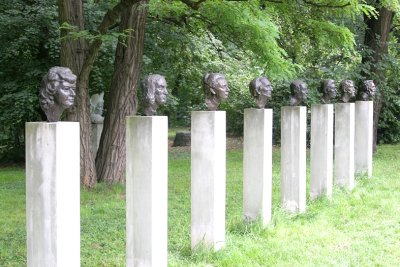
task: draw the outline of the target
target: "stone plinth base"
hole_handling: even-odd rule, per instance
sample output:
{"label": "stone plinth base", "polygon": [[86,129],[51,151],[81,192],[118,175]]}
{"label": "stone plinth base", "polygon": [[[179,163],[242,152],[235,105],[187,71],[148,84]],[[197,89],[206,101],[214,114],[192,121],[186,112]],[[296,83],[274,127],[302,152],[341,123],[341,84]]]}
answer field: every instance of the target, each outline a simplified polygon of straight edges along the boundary
{"label": "stone plinth base", "polygon": [[91,126],[91,145],[92,153],[95,159],[99,145],[102,132],[103,128],[103,123],[92,123]]}
{"label": "stone plinth base", "polygon": [[310,161],[310,195],[311,199],[319,197],[324,194],[330,197],[332,193],[333,175],[333,104],[324,104],[322,105],[312,105],[311,110],[311,138]]}
{"label": "stone plinth base", "polygon": [[281,108],[281,200],[283,209],[289,212],[304,212],[306,208],[306,131],[307,119],[306,114],[307,110],[306,107],[300,106],[286,106]]}
{"label": "stone plinth base", "polygon": [[334,181],[335,185],[343,186],[350,190],[354,189],[354,136],[355,126],[354,115],[355,107],[354,103],[336,103],[335,106],[335,155],[334,170],[335,168]]}
{"label": "stone plinth base", "polygon": [[355,139],[354,143],[355,157],[355,174],[367,174],[370,178],[372,175],[372,167],[373,145],[373,101],[357,101],[355,104]]}
{"label": "stone plinth base", "polygon": [[244,160],[243,201],[243,215],[245,221],[253,221],[259,216],[263,224],[269,224],[271,217],[272,185],[272,109],[244,109],[244,147],[243,156]]}
{"label": "stone plinth base", "polygon": [[126,164],[126,266],[167,266],[167,234],[168,170],[168,118],[165,116],[151,116],[147,117],[137,116],[133,116],[126,119],[127,130],[126,133],[126,155],[127,159]]}
{"label": "stone plinth base", "polygon": [[194,111],[191,116],[191,200],[191,243],[192,249],[201,244],[217,250],[223,247],[225,242],[225,218],[226,150],[226,113],[223,111]]}
{"label": "stone plinth base", "polygon": [[53,123],[41,122],[27,122],[26,127],[26,213],[27,235],[27,266],[55,267],[64,266],[80,266],[80,145],[79,122],[57,122]]}

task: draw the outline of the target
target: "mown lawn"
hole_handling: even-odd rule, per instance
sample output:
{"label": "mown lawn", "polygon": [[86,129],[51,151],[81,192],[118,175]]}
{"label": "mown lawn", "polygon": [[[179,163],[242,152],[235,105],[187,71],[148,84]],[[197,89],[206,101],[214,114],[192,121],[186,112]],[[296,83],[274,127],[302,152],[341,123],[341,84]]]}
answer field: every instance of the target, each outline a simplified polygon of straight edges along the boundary
{"label": "mown lawn", "polygon": [[[271,224],[264,229],[259,223],[249,224],[242,224],[242,152],[239,148],[227,152],[227,190],[226,215],[227,237],[226,248],[218,252],[202,249],[193,254],[190,249],[190,153],[186,151],[170,149],[169,161],[169,266],[399,266],[400,262],[400,145],[380,146],[374,160],[373,178],[357,177],[355,189],[351,192],[335,188],[331,200],[324,198],[308,203],[306,213],[292,217],[282,212],[279,205],[280,194],[279,167],[280,157],[278,148],[274,152],[273,191],[273,218]],[[125,190],[123,185],[111,186],[101,184],[91,191],[81,190],[81,266],[125,266]],[[25,191],[24,170],[20,168],[0,168],[0,266],[26,266],[25,201]]]}

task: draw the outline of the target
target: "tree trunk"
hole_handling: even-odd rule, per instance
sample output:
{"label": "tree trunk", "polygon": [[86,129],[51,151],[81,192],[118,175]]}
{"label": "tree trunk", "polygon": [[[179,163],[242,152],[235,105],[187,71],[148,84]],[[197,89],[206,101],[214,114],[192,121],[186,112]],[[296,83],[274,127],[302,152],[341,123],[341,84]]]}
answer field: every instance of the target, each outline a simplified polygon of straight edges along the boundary
{"label": "tree trunk", "polygon": [[[76,92],[77,93],[75,110],[67,115],[68,120],[79,121],[80,125],[80,133],[81,149],[80,153],[81,161],[81,182],[86,187],[93,187],[97,180],[94,158],[91,152],[90,140],[91,130],[91,126],[89,104],[89,94],[88,90],[89,76],[96,58],[102,42],[101,37],[92,42],[86,50],[87,45],[85,41],[81,39],[75,40],[62,40],[60,58],[62,66],[69,67],[78,77]],[[67,21],[70,25],[77,26],[80,31],[84,28],[83,6],[83,0],[59,0],[59,18],[60,24]],[[107,33],[109,27],[115,24],[121,13],[133,4],[140,0],[122,0],[116,5],[107,11],[102,20],[98,28],[98,32],[103,35]],[[68,32],[62,31],[62,36],[68,35]]]}
{"label": "tree trunk", "polygon": [[[78,121],[80,124],[80,166],[81,182],[85,187],[89,188],[94,186],[97,180],[95,169],[94,159],[91,152],[90,140],[91,132],[91,126],[89,105],[88,84],[88,78],[89,74],[82,75],[82,70],[85,58],[85,53],[87,46],[85,40],[81,38],[76,40],[67,38],[61,40],[60,57],[60,64],[71,69],[73,73],[77,75],[76,98],[75,106],[67,112],[67,121]],[[59,19],[60,25],[65,22],[73,26],[76,26],[78,30],[84,30],[83,5],[82,0],[59,0]],[[68,35],[68,31],[62,29],[61,33],[61,37],[64,37]]]}
{"label": "tree trunk", "polygon": [[[372,55],[368,56],[363,56],[362,63],[365,63],[371,66],[370,71],[374,79],[375,84],[379,87],[380,82],[384,80],[384,70],[378,67],[378,65],[388,53],[388,48],[389,36],[393,20],[394,13],[390,10],[384,7],[381,7],[377,18],[364,16],[364,20],[366,24],[367,28],[365,33],[364,44],[372,51]],[[373,151],[376,152],[377,138],[378,122],[384,99],[384,92],[380,91],[376,96],[374,100],[374,109],[373,132]],[[361,74],[367,78],[369,77],[365,74]]]}
{"label": "tree trunk", "polygon": [[[82,38],[76,39],[76,40],[65,38],[69,32],[66,30],[61,30],[60,64],[62,66],[70,68],[72,72],[78,76],[81,72],[87,47],[86,41]],[[82,0],[59,0],[59,24],[61,25],[66,22],[71,25],[77,27],[77,30],[84,30],[83,4]],[[67,121],[78,121],[78,115],[75,108],[73,108],[67,111]],[[76,89],[79,91],[79,88]]]}
{"label": "tree trunk", "polygon": [[108,183],[117,183],[124,182],[124,175],[126,162],[125,147],[126,142],[125,138],[126,116],[134,115],[136,113],[137,103],[136,95],[137,91],[140,67],[140,64],[142,60],[144,44],[144,30],[147,11],[146,7],[148,0],[143,0],[124,10],[121,15],[120,32],[131,28],[132,30],[124,43],[120,41],[117,47],[109,101],[104,122],[104,126],[96,159],[96,168],[98,175],[99,181],[104,181]]}

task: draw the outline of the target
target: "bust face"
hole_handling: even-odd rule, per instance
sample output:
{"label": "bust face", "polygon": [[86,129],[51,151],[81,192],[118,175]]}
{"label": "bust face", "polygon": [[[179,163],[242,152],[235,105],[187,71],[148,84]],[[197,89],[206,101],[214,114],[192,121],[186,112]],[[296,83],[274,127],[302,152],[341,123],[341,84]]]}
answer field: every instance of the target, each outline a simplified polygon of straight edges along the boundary
{"label": "bust face", "polygon": [[365,91],[369,96],[370,97],[374,97],[376,93],[376,87],[373,81],[374,80],[367,80],[363,81],[364,86],[365,90]]}
{"label": "bust face", "polygon": [[56,104],[63,107],[64,108],[69,108],[73,106],[74,104],[76,93],[75,95],[76,82],[72,83],[71,83],[67,81],[62,81],[60,82],[55,82],[56,92],[54,96],[54,100]]}
{"label": "bust face", "polygon": [[273,89],[271,84],[269,80],[265,78],[264,79],[260,79],[260,87],[259,85],[258,90],[259,94],[268,98],[271,98]]}
{"label": "bust face", "polygon": [[155,100],[157,104],[161,105],[166,103],[168,94],[166,80],[163,78],[159,78],[155,83]]}
{"label": "bust face", "polygon": [[227,81],[223,78],[218,78],[213,88],[212,88],[219,99],[224,100],[228,98],[230,90],[229,90]]}
{"label": "bust face", "polygon": [[355,97],[356,90],[354,84],[355,83],[351,80],[345,80],[341,82],[342,90],[343,88],[343,93],[347,93],[350,97]]}
{"label": "bust face", "polygon": [[298,85],[298,88],[295,94],[297,98],[303,100],[301,101],[306,101],[307,99],[308,94],[308,90],[307,86],[304,82],[300,82]]}
{"label": "bust face", "polygon": [[255,98],[258,108],[264,108],[269,98],[270,99],[271,98],[273,89],[271,84],[269,80],[265,77],[262,76],[254,79],[250,82],[249,87],[251,95]]}
{"label": "bust face", "polygon": [[327,95],[329,95],[330,98],[335,98],[337,94],[337,89],[335,83],[335,81],[333,80],[327,80],[327,81],[324,86],[325,87],[324,90]]}

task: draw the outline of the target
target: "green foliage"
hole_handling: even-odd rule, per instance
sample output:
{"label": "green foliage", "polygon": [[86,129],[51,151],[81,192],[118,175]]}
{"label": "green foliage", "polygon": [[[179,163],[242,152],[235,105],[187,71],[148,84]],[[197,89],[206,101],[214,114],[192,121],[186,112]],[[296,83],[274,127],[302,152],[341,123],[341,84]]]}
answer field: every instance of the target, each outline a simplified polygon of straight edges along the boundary
{"label": "green foliage", "polygon": [[[0,46],[0,81],[0,138],[0,161],[19,161],[24,159],[24,122],[41,120],[41,113],[38,100],[38,95],[41,79],[50,67],[59,65],[59,51],[60,47],[57,2],[43,0],[25,1],[19,0],[15,1],[5,0],[0,7],[0,37],[1,41]],[[92,93],[108,90],[112,69],[116,36],[113,42],[107,39],[99,54],[99,59],[96,63],[90,79]],[[94,25],[93,21],[101,20],[100,14],[104,14],[104,10],[99,10],[99,6],[92,3],[85,4],[86,11],[92,16],[87,20],[87,25]]]}
{"label": "green foliage", "polygon": [[0,133],[0,160],[21,160],[24,156],[24,122],[29,121],[35,121],[40,119],[38,102],[37,98],[40,82],[43,75],[50,66],[57,65],[59,50],[57,16],[56,7],[43,0],[27,2],[25,1],[3,1],[0,14],[0,52],[0,81]]}
{"label": "green foliage", "polygon": [[378,88],[380,94],[383,94],[383,99],[384,99],[378,127],[378,139],[379,143],[396,143],[400,142],[400,91],[399,87],[400,81],[400,62],[398,59],[400,55],[400,45],[394,37],[391,44],[391,49],[387,58],[382,63],[386,79]]}
{"label": "green foliage", "polygon": [[[158,72],[166,75],[169,89],[175,98],[162,112],[170,116],[173,124],[188,125],[191,110],[204,108],[200,78],[207,72],[217,72],[224,73],[228,80],[231,93],[228,101],[221,104],[220,108],[227,111],[228,131],[234,134],[243,134],[243,109],[255,105],[248,92],[248,84],[252,79],[264,74],[273,82],[274,92],[270,106],[275,108],[274,120],[279,126],[280,114],[280,107],[287,104],[290,80],[298,77],[310,83],[311,97],[310,104],[317,101],[319,97],[316,89],[322,79],[331,78],[339,80],[347,78],[361,58],[356,54],[354,33],[341,22],[346,18],[351,24],[353,15],[360,13],[353,6],[334,11],[301,4],[295,1],[286,1],[282,4],[270,4],[260,8],[260,1],[239,2],[235,1],[206,1],[195,11],[179,1],[150,1],[149,7],[151,20],[146,30],[146,42],[143,74]],[[277,125],[275,137],[278,143],[279,130]]]}

